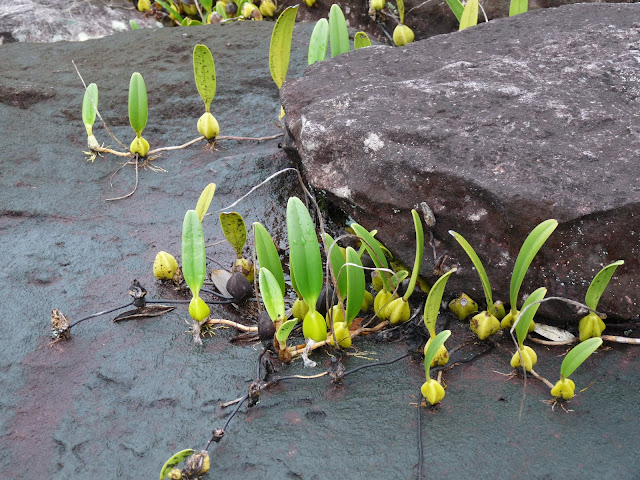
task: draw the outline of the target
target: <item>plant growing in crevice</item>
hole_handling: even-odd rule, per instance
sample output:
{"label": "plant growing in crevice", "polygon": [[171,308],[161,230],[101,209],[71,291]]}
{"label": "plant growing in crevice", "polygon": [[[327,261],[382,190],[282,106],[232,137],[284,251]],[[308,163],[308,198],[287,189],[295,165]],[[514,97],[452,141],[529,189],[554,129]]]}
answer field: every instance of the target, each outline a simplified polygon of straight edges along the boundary
{"label": "plant growing in crevice", "polygon": [[575,394],[575,383],[568,377],[596,350],[601,346],[603,342],[601,338],[591,338],[584,341],[572,349],[564,358],[561,366],[560,375],[561,377],[551,390],[551,395],[557,398],[561,398],[565,400],[571,399]]}
{"label": "plant growing in crevice", "polygon": [[445,396],[445,391],[443,385],[430,377],[430,371],[431,367],[444,344],[451,334],[451,330],[444,330],[432,339],[429,345],[425,350],[424,367],[425,371],[426,381],[421,388],[421,393],[430,405],[434,405],[442,401]]}
{"label": "plant growing in crevice", "polygon": [[540,302],[546,294],[547,288],[541,287],[533,292],[526,300],[523,305],[523,313],[519,313],[516,320],[511,328],[511,334],[513,338],[514,329],[517,337],[513,339],[517,349],[510,362],[513,368],[523,367],[529,373],[537,362],[537,355],[531,347],[523,345],[536,312],[539,307]]}
{"label": "plant growing in crevice", "polygon": [[579,338],[581,342],[593,337],[600,337],[606,326],[604,323],[603,318],[596,313],[597,307],[600,299],[607,287],[618,266],[624,264],[624,260],[619,260],[602,268],[594,278],[590,284],[585,297],[585,304],[591,311],[579,321]]}

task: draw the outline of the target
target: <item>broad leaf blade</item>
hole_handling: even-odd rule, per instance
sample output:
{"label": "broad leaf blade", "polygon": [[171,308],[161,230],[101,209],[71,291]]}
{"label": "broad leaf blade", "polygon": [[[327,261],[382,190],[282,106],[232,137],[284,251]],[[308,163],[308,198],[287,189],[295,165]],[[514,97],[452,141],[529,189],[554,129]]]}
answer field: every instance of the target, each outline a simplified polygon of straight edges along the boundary
{"label": "broad leaf blade", "polygon": [[283,323],[277,331],[276,334],[276,338],[280,344],[285,344],[291,332],[296,326],[299,322],[295,319],[291,319]]}
{"label": "broad leaf blade", "polygon": [[254,232],[254,240],[256,253],[260,269],[267,268],[277,280],[283,295],[285,292],[285,283],[283,269],[277,249],[272,238],[264,227],[259,222],[254,222],[253,226]]}
{"label": "broad leaf blade", "polygon": [[561,366],[561,376],[567,378],[603,343],[602,338],[598,337],[593,337],[575,346],[565,357]]}
{"label": "broad leaf blade", "polygon": [[246,242],[247,234],[247,229],[243,218],[238,212],[224,213],[225,212],[219,214],[221,228],[225,237],[234,249],[239,258],[241,257],[244,246]]}
{"label": "broad leaf blade", "polygon": [[596,310],[600,299],[610,281],[618,266],[619,266],[625,263],[622,259],[604,267],[596,275],[592,281],[587,291],[585,298],[585,302],[588,307],[593,310]]}
{"label": "broad leaf blade", "polygon": [[222,3],[220,3],[216,2],[215,6],[215,10],[222,19],[224,19],[228,18],[226,12],[225,8],[224,8]]}
{"label": "broad leaf blade", "polygon": [[396,0],[396,4],[400,21],[400,24],[404,24],[405,10],[405,8],[403,0]]}
{"label": "broad leaf blade", "polygon": [[195,210],[189,210],[184,217],[182,235],[182,267],[184,279],[191,290],[194,297],[198,295],[200,289],[203,285],[206,273],[206,255],[204,237],[202,228],[202,224]]}
{"label": "broad leaf blade", "polygon": [[511,0],[510,5],[509,12],[509,16],[514,16],[522,13],[526,13],[528,10],[528,0]]}
{"label": "broad leaf blade", "polygon": [[329,39],[329,24],[326,18],[321,18],[316,24],[314,28],[309,42],[308,59],[308,65],[311,65],[316,62],[325,60]]}
{"label": "broad leaf blade", "polygon": [[214,196],[216,186],[214,183],[210,183],[203,191],[200,196],[197,203],[195,210],[201,222],[203,221],[204,217],[208,210]]}
{"label": "broad leaf blade", "polygon": [[[524,312],[519,314],[516,327],[516,335],[521,348],[527,335],[530,323],[538,310],[540,303],[533,305]],[[532,293],[523,304],[521,312],[528,306],[543,299],[546,295],[547,289],[542,287]]]}
{"label": "broad leaf blade", "polygon": [[275,277],[267,268],[261,267],[259,271],[259,287],[262,299],[269,316],[274,322],[279,319],[284,320],[285,316],[285,309],[283,295],[282,291]]}
{"label": "broad leaf blade", "polygon": [[213,0],[199,0],[202,7],[209,13],[211,12],[213,4]]}
{"label": "broad leaf blade", "polygon": [[441,346],[444,344],[451,334],[451,330],[444,330],[438,334],[435,338],[432,338],[428,348],[425,354],[424,362],[425,370],[425,375],[428,380],[429,376],[430,368],[432,362]]}
{"label": "broad leaf blade", "polygon": [[195,450],[191,449],[187,449],[179,452],[174,455],[168,459],[163,466],[160,473],[159,480],[162,480],[166,478],[170,471],[195,452]]}
{"label": "broad leaf blade", "polygon": [[141,135],[147,123],[148,113],[147,92],[144,80],[141,74],[137,72],[134,72],[131,77],[130,81],[128,103],[128,107],[130,123],[137,135]]}
{"label": "broad leaf blade", "polygon": [[355,50],[371,46],[372,44],[368,36],[365,32],[357,32],[354,38],[354,48]]}
{"label": "broad leaf blade", "polygon": [[535,227],[525,240],[521,248],[515,263],[510,284],[510,306],[512,311],[517,309],[517,303],[519,291],[527,271],[534,257],[558,225],[557,221],[552,218],[541,223]]}
{"label": "broad leaf blade", "polygon": [[446,0],[447,3],[450,8],[454,14],[459,23],[461,22],[462,16],[464,9],[464,5],[459,1],[461,0]]}
{"label": "broad leaf blade", "polygon": [[346,294],[347,288],[347,280],[346,273],[342,267],[345,263],[345,259],[340,248],[330,235],[325,233],[325,241],[330,253],[329,255],[331,267],[336,278],[338,291],[343,298]]}
{"label": "broad leaf blade", "polygon": [[463,30],[469,27],[477,25],[478,17],[478,0],[469,0],[465,6],[460,20],[459,30]]}
{"label": "broad leaf blade", "polygon": [[418,278],[422,262],[424,250],[424,234],[421,220],[416,210],[412,209],[411,213],[413,218],[416,237],[416,253],[413,268],[409,285],[405,294],[403,297],[407,302],[414,289]]}
{"label": "broad leaf blade", "polygon": [[443,296],[446,284],[451,274],[453,274],[457,269],[453,269],[440,277],[431,288],[426,301],[424,311],[424,323],[431,337],[435,337],[435,327]]}
{"label": "broad leaf blade", "polygon": [[336,56],[350,51],[350,45],[347,24],[343,12],[337,4],[333,4],[330,9],[329,16],[329,32],[331,56],[332,58]]}
{"label": "broad leaf blade", "polygon": [[492,292],[488,276],[481,261],[475,251],[462,235],[452,230],[448,231],[461,246],[467,255],[468,255],[480,277],[484,292],[487,305],[487,311],[492,313],[493,307]]}
{"label": "broad leaf blade", "polygon": [[364,298],[365,288],[365,276],[360,257],[356,251],[351,247],[347,247],[346,252],[346,265],[343,270],[346,270],[347,288],[346,315],[346,320],[348,326],[357,315],[361,309]]}
{"label": "broad leaf blade", "polygon": [[298,9],[298,5],[286,8],[279,17],[275,23],[271,38],[270,46],[269,59],[270,73],[279,90],[286,79],[289,64],[291,44],[293,29]]}
{"label": "broad leaf blade", "polygon": [[293,273],[298,290],[311,309],[314,309],[322,289],[323,277],[322,261],[316,233],[315,226],[307,209],[300,199],[296,197],[290,197],[288,203],[286,217],[286,221],[290,252],[290,268]]}
{"label": "broad leaf blade", "polygon": [[210,51],[205,45],[198,44],[194,47],[193,54],[193,62],[195,82],[199,93],[204,103],[206,112],[210,112],[210,105],[215,95],[216,89],[216,77],[214,60]]}
{"label": "broad leaf blade", "polygon": [[82,115],[83,123],[92,127],[95,122],[96,114],[96,109],[98,105],[98,87],[94,82],[88,85],[84,95],[82,109]]}

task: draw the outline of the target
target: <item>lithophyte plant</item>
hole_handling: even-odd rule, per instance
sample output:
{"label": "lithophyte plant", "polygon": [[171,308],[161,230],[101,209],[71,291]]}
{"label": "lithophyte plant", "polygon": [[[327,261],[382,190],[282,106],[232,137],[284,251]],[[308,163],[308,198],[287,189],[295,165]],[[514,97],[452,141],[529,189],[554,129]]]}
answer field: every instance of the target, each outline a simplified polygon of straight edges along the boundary
{"label": "lithophyte plant", "polygon": [[367,47],[372,45],[372,44],[368,36],[365,32],[357,32],[354,38],[354,49],[358,49]]}
{"label": "lithophyte plant", "polygon": [[[453,269],[440,277],[432,287],[428,295],[424,310],[424,323],[430,336],[425,346],[425,358],[429,347],[434,338],[436,338],[435,328],[440,307],[446,284],[449,278],[457,269]],[[438,365],[443,366],[447,364],[449,359],[449,355],[444,343],[436,352],[431,361],[430,366]]]}
{"label": "lithophyte plant", "polygon": [[92,150],[99,148],[100,146],[93,134],[92,129],[95,122],[97,112],[98,100],[98,87],[94,82],[88,85],[83,98],[82,113],[82,117],[88,137],[88,147]]}
{"label": "lithophyte plant", "polygon": [[469,0],[464,7],[462,14],[459,20],[459,30],[463,30],[469,27],[477,25],[478,19],[478,13],[479,7],[478,0]]}
{"label": "lithophyte plant", "polygon": [[428,347],[425,351],[424,365],[426,381],[421,388],[421,392],[423,396],[429,404],[434,405],[442,401],[445,396],[445,391],[443,386],[437,381],[430,377],[430,369],[433,362],[441,348],[452,332],[448,330],[444,330],[432,339]]}
{"label": "lithophyte plant", "polygon": [[204,102],[205,108],[205,112],[199,119],[197,123],[198,132],[205,137],[208,141],[213,142],[219,133],[219,125],[216,119],[210,112],[210,106],[216,91],[216,78],[214,61],[210,50],[204,45],[199,44],[194,47],[193,54],[193,62],[195,82],[200,96]]}
{"label": "lithophyte plant", "polygon": [[136,136],[130,145],[129,149],[133,154],[137,154],[143,157],[146,156],[149,149],[149,143],[142,137],[142,133],[146,125],[148,117],[148,107],[146,86],[142,76],[139,72],[134,72],[131,77],[130,81],[128,103],[129,118],[132,128],[136,134]]}
{"label": "lithophyte plant", "polygon": [[400,22],[395,28],[393,34],[393,40],[396,45],[400,47],[413,42],[415,37],[414,33],[408,26],[404,25],[405,9],[403,0],[397,0],[397,8],[399,16]]}
{"label": "lithophyte plant", "polygon": [[308,65],[311,65],[316,62],[325,60],[328,46],[329,36],[329,23],[326,18],[319,19],[314,27],[309,43],[308,60]]}
{"label": "lithophyte plant", "polygon": [[285,286],[284,273],[278,252],[274,242],[265,227],[258,222],[254,222],[253,225],[255,250],[258,262],[260,268],[267,268],[272,275],[276,280],[283,294],[285,293]]}
{"label": "lithophyte plant", "polygon": [[599,271],[592,281],[587,291],[585,298],[585,304],[592,310],[584,317],[579,321],[579,338],[581,342],[593,337],[600,337],[606,326],[602,318],[595,312],[601,297],[609,283],[618,266],[624,264],[623,259],[606,266]]}
{"label": "lithophyte plant", "polygon": [[[171,480],[176,479],[181,479],[198,478],[208,472],[210,467],[210,459],[208,451],[204,450],[197,452],[192,449],[185,449],[175,454],[165,462],[160,473],[159,480],[163,480],[167,478]],[[180,469],[176,467],[184,461],[185,463],[184,468]]]}
{"label": "lithophyte plant", "polygon": [[190,210],[186,212],[183,223],[182,236],[182,268],[184,278],[192,294],[192,299],[189,306],[189,312],[192,318],[197,322],[201,322],[209,316],[210,310],[207,304],[200,298],[199,293],[204,283],[206,272],[206,254],[203,230],[201,221],[195,210]]}
{"label": "lithophyte plant", "polygon": [[240,272],[246,277],[249,283],[253,282],[254,276],[254,267],[250,261],[242,257],[242,251],[246,242],[247,234],[246,226],[243,218],[238,212],[223,213],[219,215],[220,220],[220,224],[224,235],[227,240],[235,250],[237,257],[232,269],[232,273]]}
{"label": "lithophyte plant", "polygon": [[[293,29],[297,12],[299,7],[296,5],[285,9],[278,18],[275,23],[270,42],[269,60],[270,72],[276,85],[280,90],[285,80],[288,70]],[[284,116],[285,112],[281,105],[280,118]]]}
{"label": "lithophyte plant", "polygon": [[566,400],[571,399],[575,393],[575,384],[572,380],[568,378],[603,342],[601,338],[591,338],[581,343],[572,349],[565,357],[561,366],[561,379],[551,388],[551,393],[554,397]]}
{"label": "lithophyte plant", "polygon": [[528,11],[528,0],[511,0],[509,12],[509,16],[514,16]]}
{"label": "lithophyte plant", "polygon": [[339,55],[350,51],[350,45],[346,21],[343,13],[341,9],[337,4],[333,4],[330,9],[329,16],[329,33],[331,56],[332,58]]}
{"label": "lithophyte plant", "polygon": [[[523,313],[519,314],[515,326],[515,330],[518,346],[518,350],[513,356],[511,360],[511,365],[513,368],[524,367],[527,372],[530,372],[537,361],[537,355],[531,347],[523,345],[529,330],[530,326],[533,322],[533,318],[539,306],[538,302],[542,300],[547,292],[546,288],[542,287],[532,293],[523,304]],[[514,328],[512,327],[512,334]]]}

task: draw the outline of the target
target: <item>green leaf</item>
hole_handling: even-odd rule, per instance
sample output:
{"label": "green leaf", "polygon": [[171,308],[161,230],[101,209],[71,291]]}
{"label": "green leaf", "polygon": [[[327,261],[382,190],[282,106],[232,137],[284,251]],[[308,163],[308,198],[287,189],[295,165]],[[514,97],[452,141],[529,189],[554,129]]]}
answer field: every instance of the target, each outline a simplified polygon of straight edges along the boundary
{"label": "green leaf", "polygon": [[514,16],[528,11],[528,0],[511,0],[509,12],[509,16]]}
{"label": "green leaf", "polygon": [[253,222],[255,249],[260,268],[267,268],[277,280],[283,295],[285,292],[285,283],[283,269],[277,249],[273,240],[265,228],[259,222]]}
{"label": "green leaf", "polygon": [[238,15],[241,15],[242,9],[242,7],[244,4],[249,2],[249,0],[234,0],[235,5],[236,3]]}
{"label": "green leaf", "polygon": [[425,353],[424,363],[425,369],[425,375],[428,380],[430,377],[430,366],[435,356],[440,348],[445,342],[451,334],[451,330],[444,330],[438,334],[435,338],[432,337],[431,341],[427,350]]}
{"label": "green leaf", "polygon": [[565,357],[561,366],[561,376],[565,378],[569,377],[603,342],[601,337],[594,337],[580,343],[571,350]]}
{"label": "green leaf", "polygon": [[130,124],[138,136],[140,137],[147,123],[148,113],[147,92],[144,80],[141,74],[135,71],[131,76],[129,90],[128,107]]}
{"label": "green leaf", "polygon": [[216,3],[215,8],[216,13],[223,19],[229,18],[228,17],[225,10],[221,3]]}
{"label": "green leaf", "polygon": [[[370,232],[368,232],[365,228],[354,222],[351,227],[357,236],[361,238],[364,248],[369,254],[376,267],[379,269],[388,269],[388,263],[379,243]],[[387,275],[383,272],[381,272],[381,276],[385,289],[389,291],[389,285]]]}
{"label": "green leaf", "polygon": [[397,9],[398,11],[398,15],[400,20],[400,24],[404,24],[405,10],[405,8],[403,0],[396,0]]}
{"label": "green leaf", "polygon": [[357,32],[354,39],[354,48],[355,50],[371,46],[372,44],[368,36],[365,32]]}
{"label": "green leaf", "polygon": [[329,32],[331,56],[332,58],[343,53],[346,53],[350,51],[350,45],[347,24],[343,12],[337,4],[333,4],[330,9],[329,16]]}
{"label": "green leaf", "polygon": [[337,288],[343,298],[346,294],[347,288],[347,280],[346,273],[342,268],[345,262],[345,258],[339,246],[335,242],[331,236],[325,233],[325,241],[330,253],[329,257],[332,270],[337,282]]}
{"label": "green leaf", "polygon": [[424,250],[424,234],[421,220],[416,210],[412,209],[411,211],[414,223],[414,227],[416,236],[416,253],[410,282],[403,299],[407,302],[413,291],[417,281],[422,263]]}
{"label": "green leaf", "polygon": [[220,213],[220,223],[224,236],[234,249],[239,259],[240,258],[247,238],[247,231],[243,217],[237,212],[226,213]]}
{"label": "green leaf", "polygon": [[456,17],[459,23],[460,21],[461,23],[462,16],[464,9],[464,5],[459,1],[461,0],[446,0],[447,3],[450,8]]}
{"label": "green leaf", "polygon": [[194,47],[193,54],[193,59],[194,75],[197,89],[205,105],[206,112],[210,112],[210,105],[215,95],[216,89],[216,81],[215,66],[211,51],[204,45],[198,44]]}
{"label": "green leaf", "polygon": [[351,247],[347,247],[346,252],[346,265],[343,270],[346,270],[347,288],[346,315],[346,319],[347,325],[350,325],[361,309],[364,297],[365,289],[365,276],[359,254]]}
{"label": "green leaf", "polygon": [[203,285],[206,273],[206,255],[204,238],[202,224],[195,210],[189,210],[184,217],[182,235],[182,268],[184,278],[194,297],[198,296],[200,289]]}
{"label": "green leaf", "polygon": [[285,344],[291,332],[296,326],[299,322],[295,319],[291,319],[283,323],[277,331],[276,334],[276,338],[280,344]]}
{"label": "green leaf", "polygon": [[[96,114],[96,108],[98,105],[98,86],[94,83],[90,83],[87,87],[84,94],[82,109],[82,115],[83,123],[92,127],[95,122]],[[93,98],[93,102],[91,101]]]}
{"label": "green leaf", "polygon": [[463,236],[452,230],[448,231],[459,243],[471,260],[477,272],[480,277],[484,292],[487,305],[487,312],[493,312],[493,307],[492,292],[488,276],[481,261],[475,251]]}
{"label": "green leaf", "polygon": [[316,24],[310,37],[308,55],[308,65],[311,65],[316,62],[325,60],[329,39],[329,25],[326,18],[321,18]]}
{"label": "green leaf", "polygon": [[618,266],[619,266],[625,263],[622,259],[604,267],[596,275],[592,281],[587,291],[585,298],[585,302],[588,307],[593,310],[596,310],[600,299],[610,281]]}
{"label": "green leaf", "polygon": [[174,7],[166,2],[162,0],[154,0],[158,3],[165,9],[172,14],[179,23],[183,23],[184,19]]}
{"label": "green leaf", "polygon": [[397,270],[394,275],[390,277],[390,283],[393,287],[394,288],[398,285],[408,277],[409,277],[409,272],[406,270]]}
{"label": "green leaf", "polygon": [[527,306],[539,301],[545,297],[547,290],[544,286],[534,291],[526,300],[523,305],[517,321],[516,330],[516,334],[520,348],[522,348],[523,344],[528,332],[529,326],[539,307],[539,303],[532,306],[522,313]]}
{"label": "green leaf", "polygon": [[291,44],[293,29],[299,5],[296,5],[285,9],[275,23],[271,38],[269,56],[270,73],[276,85],[280,89],[285,81],[289,64]]}
{"label": "green leaf", "polygon": [[202,7],[209,13],[211,12],[213,4],[213,0],[199,0]]}
{"label": "green leaf", "polygon": [[444,293],[445,287],[450,275],[454,273],[457,269],[452,269],[440,277],[431,288],[426,301],[424,311],[424,322],[426,327],[432,339],[435,335],[435,327],[439,311],[440,311],[442,299]]}
{"label": "green leaf", "polygon": [[140,28],[138,24],[134,20],[130,19],[129,21],[131,30],[138,30]]}
{"label": "green leaf", "polygon": [[469,27],[477,25],[478,17],[478,0],[469,0],[465,6],[460,20],[459,30],[463,30]]}
{"label": "green leaf", "polygon": [[266,267],[261,267],[259,271],[259,287],[263,303],[272,321],[281,320],[285,320],[285,310],[283,293],[278,282],[272,273]]}
{"label": "green leaf", "polygon": [[300,294],[310,307],[310,311],[314,311],[322,288],[323,280],[323,272],[321,256],[316,233],[315,226],[307,209],[300,199],[292,196],[288,201],[286,217],[286,221],[290,252],[290,269],[295,277],[296,285]]}
{"label": "green leaf", "polygon": [[516,311],[519,291],[527,271],[534,257],[558,225],[557,221],[552,218],[541,223],[535,227],[525,240],[521,248],[515,263],[510,284],[510,307],[512,312]]}
{"label": "green leaf", "polygon": [[214,196],[216,186],[214,183],[210,183],[203,191],[200,196],[197,203],[195,210],[201,222],[203,221],[204,217],[208,210]]}
{"label": "green leaf", "polygon": [[191,449],[187,449],[179,452],[174,455],[166,461],[162,468],[160,473],[159,480],[162,480],[166,478],[170,471],[195,452],[195,450]]}

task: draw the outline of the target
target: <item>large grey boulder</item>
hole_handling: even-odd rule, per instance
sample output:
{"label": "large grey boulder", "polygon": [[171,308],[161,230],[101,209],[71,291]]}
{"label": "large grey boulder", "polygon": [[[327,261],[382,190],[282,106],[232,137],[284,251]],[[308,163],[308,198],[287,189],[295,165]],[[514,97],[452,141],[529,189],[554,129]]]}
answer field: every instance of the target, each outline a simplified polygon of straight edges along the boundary
{"label": "large grey boulder", "polygon": [[[545,285],[549,294],[582,300],[591,279],[602,266],[619,259],[624,260],[599,306],[612,317],[629,319],[640,314],[640,118],[640,76],[640,6],[583,4],[538,11],[415,43],[405,48],[373,47],[312,66],[300,80],[288,82],[282,92],[287,127],[295,141],[307,179],[365,227],[379,229],[379,238],[408,265],[414,260],[414,237],[409,210],[424,201],[431,207],[437,220],[434,232],[437,252],[449,254],[446,266],[460,268],[449,284],[452,290],[465,291],[481,300],[482,288],[470,261],[448,232],[452,228],[466,237],[484,261],[497,297],[508,302],[509,276],[520,247],[528,232],[543,219],[555,218],[561,223],[534,261],[520,293]],[[428,255],[423,272],[431,274],[434,266]]]}

